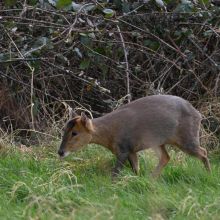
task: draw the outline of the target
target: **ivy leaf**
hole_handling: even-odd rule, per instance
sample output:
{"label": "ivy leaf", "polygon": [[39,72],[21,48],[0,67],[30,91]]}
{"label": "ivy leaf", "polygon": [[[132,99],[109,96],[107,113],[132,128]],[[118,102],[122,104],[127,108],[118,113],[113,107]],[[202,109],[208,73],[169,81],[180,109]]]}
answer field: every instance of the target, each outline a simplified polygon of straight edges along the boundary
{"label": "ivy leaf", "polygon": [[90,64],[90,60],[86,59],[87,60],[83,60],[80,64],[80,67],[78,67],[82,70],[84,70],[88,68]]}
{"label": "ivy leaf", "polygon": [[83,56],[79,48],[75,47],[74,50],[79,57],[82,58]]}
{"label": "ivy leaf", "polygon": [[4,3],[5,1],[5,5],[9,7],[15,5],[17,1],[15,0],[5,0]]}
{"label": "ivy leaf", "polygon": [[155,0],[157,4],[160,8],[164,8],[165,6],[164,2],[161,0]]}
{"label": "ivy leaf", "polygon": [[80,4],[73,2],[72,3],[72,9],[76,12],[80,10],[83,10],[81,11],[87,12],[91,11],[95,9],[95,5],[92,3],[84,4]]}
{"label": "ivy leaf", "polygon": [[56,4],[56,7],[59,9],[67,7],[71,5],[72,1],[70,0],[58,0]]}
{"label": "ivy leaf", "polygon": [[69,66],[69,62],[68,58],[63,55],[64,54],[59,53],[56,55],[56,59],[59,63],[66,64]]}
{"label": "ivy leaf", "polygon": [[159,42],[151,40],[145,40],[144,43],[144,45],[150,48],[155,51],[159,48],[160,45]]}
{"label": "ivy leaf", "polygon": [[193,6],[192,2],[188,0],[182,0],[180,4],[178,5],[174,11],[175,12],[179,13],[184,12],[192,12],[194,7]]}
{"label": "ivy leaf", "polygon": [[104,13],[106,18],[110,18],[114,16],[115,12],[115,11],[111,9],[106,8],[103,10],[103,14]]}
{"label": "ivy leaf", "polygon": [[48,0],[48,1],[52,6],[56,7],[57,1],[58,0]]}
{"label": "ivy leaf", "polygon": [[51,43],[49,38],[45,37],[39,37],[28,51],[24,51],[24,52],[23,56],[25,57],[29,56],[34,53],[36,54],[34,55],[38,54],[41,50],[43,48],[46,46],[51,49],[53,48],[53,45]]}
{"label": "ivy leaf", "polygon": [[128,13],[132,10],[130,10],[131,6],[131,3],[125,2],[123,2],[122,5],[122,10],[124,13]]}
{"label": "ivy leaf", "polygon": [[89,46],[90,46],[91,42],[91,39],[87,34],[83,33],[79,33],[80,37],[80,41],[81,43],[86,45]]}
{"label": "ivy leaf", "polygon": [[0,61],[3,61],[1,62],[8,60],[9,60],[10,57],[9,54],[4,53],[6,54],[2,53],[0,53]]}

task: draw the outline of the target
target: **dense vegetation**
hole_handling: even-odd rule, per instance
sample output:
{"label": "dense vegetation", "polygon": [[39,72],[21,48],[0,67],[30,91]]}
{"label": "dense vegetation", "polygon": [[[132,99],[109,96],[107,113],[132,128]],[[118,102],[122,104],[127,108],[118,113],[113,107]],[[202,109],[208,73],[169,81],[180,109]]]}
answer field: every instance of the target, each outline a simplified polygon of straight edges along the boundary
{"label": "dense vegetation", "polygon": [[218,132],[219,127],[220,63],[220,39],[220,21],[219,17],[220,9],[216,1],[175,1],[165,0],[163,5],[158,5],[156,1],[123,1],[119,0],[109,1],[73,2],[69,0],[29,0],[25,1],[5,0],[0,10],[0,29],[1,33],[0,48],[0,101],[1,127],[8,131],[18,128],[45,130],[46,127],[59,121],[63,117],[68,106],[80,108],[91,112],[95,116],[99,116],[115,108],[125,102],[130,98],[134,99],[151,94],[165,93],[178,95],[191,101],[203,114],[209,120],[206,124],[212,132]]}

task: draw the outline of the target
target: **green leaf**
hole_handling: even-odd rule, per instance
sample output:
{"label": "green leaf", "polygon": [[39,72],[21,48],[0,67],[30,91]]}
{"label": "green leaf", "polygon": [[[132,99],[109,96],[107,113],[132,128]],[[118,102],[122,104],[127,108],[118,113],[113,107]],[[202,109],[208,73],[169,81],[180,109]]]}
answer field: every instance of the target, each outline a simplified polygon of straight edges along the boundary
{"label": "green leaf", "polygon": [[194,59],[195,57],[194,53],[193,52],[189,50],[185,50],[184,53],[186,56],[188,61],[190,61]]}
{"label": "green leaf", "polygon": [[28,48],[28,50],[25,48],[24,47],[23,54],[25,57],[29,56],[33,56],[33,54],[36,58],[36,56],[40,56],[40,52],[41,54],[42,50],[47,49],[53,49],[53,45],[50,40],[49,38],[45,37],[39,37],[31,46],[31,48]]}
{"label": "green leaf", "polygon": [[30,61],[31,67],[33,67],[35,69],[35,73],[40,71],[41,65],[41,64],[40,60],[33,60],[35,61]]}
{"label": "green leaf", "polygon": [[72,5],[72,9],[76,12],[80,10],[85,11],[83,12],[88,12],[94,10],[96,8],[95,4],[91,3],[85,4],[80,4],[73,2],[72,1],[71,7]]}
{"label": "green leaf", "polygon": [[122,11],[125,13],[127,13],[131,11],[130,8],[131,3],[125,2],[123,3],[122,4]]}
{"label": "green leaf", "polygon": [[86,45],[89,46],[90,46],[91,42],[91,38],[87,36],[89,35],[82,33],[80,33],[80,41],[81,43]]}
{"label": "green leaf", "polygon": [[200,5],[201,4],[205,4],[206,5],[210,4],[210,0],[199,0]]}
{"label": "green leaf", "polygon": [[75,47],[74,50],[79,57],[82,58],[83,56],[83,55],[80,50],[79,48]]}
{"label": "green leaf", "polygon": [[58,53],[56,56],[56,60],[61,63],[63,64],[67,63],[69,66],[69,62],[68,58],[63,55],[64,54]]}
{"label": "green leaf", "polygon": [[37,4],[38,0],[28,0],[27,2],[28,4],[33,6]]}
{"label": "green leaf", "polygon": [[0,63],[2,60],[2,62],[10,59],[10,55],[7,53],[0,53]]}
{"label": "green leaf", "polygon": [[122,0],[114,0],[114,3],[117,9],[120,10],[122,9]]}
{"label": "green leaf", "polygon": [[155,51],[159,48],[160,45],[159,42],[151,40],[145,40],[144,43],[144,45]]}
{"label": "green leaf", "polygon": [[105,49],[107,48],[104,47],[96,47],[98,48],[94,48],[94,52],[95,51],[100,54],[105,55],[106,55]]}
{"label": "green leaf", "polygon": [[173,0],[163,0],[163,2],[167,3],[165,4],[173,3],[175,1]]}
{"label": "green leaf", "polygon": [[36,96],[32,97],[34,98],[33,103],[34,101],[33,112],[34,116],[37,116],[39,111],[40,104],[39,100]]}
{"label": "green leaf", "polygon": [[103,14],[104,13],[106,18],[110,18],[114,16],[115,12],[115,11],[111,9],[106,8],[103,10]]}
{"label": "green leaf", "polygon": [[48,1],[52,6],[56,7],[57,1],[58,0],[48,0]]}
{"label": "green leaf", "polygon": [[58,0],[56,4],[56,6],[59,10],[60,9],[70,6],[72,2],[71,0]]}
{"label": "green leaf", "polygon": [[5,0],[5,5],[9,7],[15,5],[17,1],[15,0]]}
{"label": "green leaf", "polygon": [[175,12],[179,13],[186,12],[193,12],[194,8],[194,7],[191,1],[187,0],[184,1],[178,5],[174,11]]}
{"label": "green leaf", "polygon": [[100,62],[99,67],[102,71],[101,71],[103,75],[106,75],[108,71],[108,66],[104,65],[103,64],[102,66]]}
{"label": "green leaf", "polygon": [[203,31],[203,35],[206,37],[209,37],[213,35],[213,31],[212,30],[208,30],[204,32]]}
{"label": "green leaf", "polygon": [[90,60],[86,59],[88,60],[84,60],[80,63],[80,67],[78,67],[82,70],[84,70],[88,68],[90,64]]}

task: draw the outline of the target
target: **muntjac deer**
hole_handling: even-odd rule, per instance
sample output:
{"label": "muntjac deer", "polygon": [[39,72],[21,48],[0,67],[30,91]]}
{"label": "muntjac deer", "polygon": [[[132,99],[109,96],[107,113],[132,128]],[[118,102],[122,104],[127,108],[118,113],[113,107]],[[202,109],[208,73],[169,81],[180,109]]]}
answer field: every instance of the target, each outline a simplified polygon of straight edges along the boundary
{"label": "muntjac deer", "polygon": [[117,175],[123,167],[124,163],[128,160],[134,172],[138,173],[139,168],[137,152],[146,149],[151,148],[158,154],[159,162],[153,173],[155,177],[159,176],[163,167],[167,164],[170,159],[165,147],[166,144],[175,145],[184,152],[188,154],[196,157],[202,161],[206,169],[210,172],[210,165],[207,156],[207,152],[204,148],[200,147],[199,135],[201,116],[199,112],[187,101],[177,96],[165,95],[153,95],[136,100],[128,104],[124,105],[116,110],[101,117],[93,119],[89,119],[84,113],[79,116],[76,115],[65,124],[62,140],[58,153],[63,158],[71,152],[75,151],[90,143],[100,144],[109,149],[117,158],[116,164],[112,171],[113,178]]}

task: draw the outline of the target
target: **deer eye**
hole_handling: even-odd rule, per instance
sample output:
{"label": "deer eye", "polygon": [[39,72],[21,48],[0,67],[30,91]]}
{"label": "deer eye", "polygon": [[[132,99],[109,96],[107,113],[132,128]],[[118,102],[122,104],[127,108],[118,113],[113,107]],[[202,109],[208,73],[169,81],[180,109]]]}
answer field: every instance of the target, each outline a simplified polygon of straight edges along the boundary
{"label": "deer eye", "polygon": [[76,136],[78,134],[76,132],[72,132],[72,136]]}

